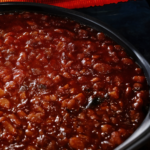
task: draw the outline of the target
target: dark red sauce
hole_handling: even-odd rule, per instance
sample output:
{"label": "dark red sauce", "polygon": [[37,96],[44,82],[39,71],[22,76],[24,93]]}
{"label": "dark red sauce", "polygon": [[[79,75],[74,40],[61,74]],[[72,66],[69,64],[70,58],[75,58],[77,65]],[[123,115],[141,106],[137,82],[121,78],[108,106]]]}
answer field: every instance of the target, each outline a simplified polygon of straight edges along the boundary
{"label": "dark red sauce", "polygon": [[8,149],[15,150],[109,150],[113,149],[127,139],[141,123],[144,117],[143,108],[147,104],[148,94],[148,87],[143,72],[139,67],[126,53],[122,47],[103,34],[88,27],[66,18],[63,19],[58,17],[41,14],[31,13],[23,12],[25,13],[12,13],[0,15],[0,108],[0,150],[4,150]]}

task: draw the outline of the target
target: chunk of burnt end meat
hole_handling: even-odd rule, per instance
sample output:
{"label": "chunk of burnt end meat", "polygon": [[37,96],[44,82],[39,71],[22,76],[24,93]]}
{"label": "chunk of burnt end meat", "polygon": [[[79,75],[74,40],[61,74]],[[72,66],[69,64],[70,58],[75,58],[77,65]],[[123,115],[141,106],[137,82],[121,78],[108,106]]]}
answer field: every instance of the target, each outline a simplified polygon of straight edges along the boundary
{"label": "chunk of burnt end meat", "polygon": [[82,91],[86,93],[87,94],[92,94],[93,92],[92,86],[87,84],[88,85],[84,85],[81,87]]}
{"label": "chunk of burnt end meat", "polygon": [[109,65],[105,63],[96,63],[93,67],[93,69],[97,71],[98,73],[103,74],[108,74],[112,72],[112,66]]}
{"label": "chunk of burnt end meat", "polygon": [[39,84],[37,87],[40,89],[47,89],[47,86],[43,84]]}
{"label": "chunk of burnt end meat", "polygon": [[24,92],[28,90],[29,89],[27,85],[24,84],[20,87],[19,92]]}
{"label": "chunk of burnt end meat", "polygon": [[103,101],[108,97],[104,98],[94,96],[90,96],[88,99],[88,103],[86,107],[86,109],[91,108],[92,108],[96,107],[102,103],[103,103]]}

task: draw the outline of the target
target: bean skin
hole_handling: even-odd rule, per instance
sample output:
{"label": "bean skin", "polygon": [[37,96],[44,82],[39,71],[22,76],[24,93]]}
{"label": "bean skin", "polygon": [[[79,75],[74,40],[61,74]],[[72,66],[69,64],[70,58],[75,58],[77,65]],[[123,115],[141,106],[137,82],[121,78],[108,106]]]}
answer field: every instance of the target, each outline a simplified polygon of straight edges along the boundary
{"label": "bean skin", "polygon": [[111,133],[111,136],[110,141],[115,145],[121,144],[122,143],[121,134],[119,132],[115,131]]}
{"label": "bean skin", "polygon": [[114,128],[110,125],[106,124],[107,125],[101,125],[101,128],[102,132],[110,133],[113,129]]}
{"label": "bean skin", "polygon": [[132,93],[132,88],[131,87],[127,87],[125,93],[126,98],[127,97],[131,97]]}
{"label": "bean skin", "polygon": [[110,74],[108,73],[112,72],[112,67],[110,65],[102,63],[98,63],[93,66],[93,67],[98,73],[103,74]]}
{"label": "bean skin", "polygon": [[137,109],[141,109],[143,104],[143,100],[140,98],[136,99],[136,100],[133,104],[133,108],[137,110]]}
{"label": "bean skin", "polygon": [[143,83],[145,82],[145,77],[143,76],[134,76],[133,79],[134,82]]}
{"label": "bean skin", "polygon": [[73,137],[69,139],[69,143],[72,148],[77,149],[83,149],[85,145],[86,144],[82,141],[83,140],[77,137]]}
{"label": "bean skin", "polygon": [[133,61],[129,58],[122,58],[122,62],[126,65],[132,65],[133,63]]}
{"label": "bean skin", "polygon": [[101,32],[97,33],[97,36],[98,40],[102,41],[103,39],[104,41],[105,37],[104,33],[99,33]]}
{"label": "bean skin", "polygon": [[0,97],[4,96],[5,95],[4,90],[0,88]]}
{"label": "bean skin", "polygon": [[10,108],[10,104],[11,105],[9,100],[5,98],[0,98],[0,107],[5,109],[9,109]]}

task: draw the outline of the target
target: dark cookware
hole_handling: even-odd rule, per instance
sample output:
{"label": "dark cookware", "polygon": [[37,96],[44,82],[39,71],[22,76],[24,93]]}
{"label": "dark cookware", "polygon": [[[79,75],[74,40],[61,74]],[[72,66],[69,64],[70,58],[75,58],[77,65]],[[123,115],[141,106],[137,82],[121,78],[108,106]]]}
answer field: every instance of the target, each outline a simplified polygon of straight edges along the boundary
{"label": "dark cookware", "polygon": [[[144,57],[140,54],[136,48],[120,35],[115,31],[114,31],[109,27],[100,21],[84,14],[75,11],[49,5],[34,3],[16,2],[10,3],[0,3],[0,12],[5,12],[24,11],[29,11],[45,13],[61,16],[66,16],[82,24],[84,24],[104,33],[108,36],[112,38],[115,42],[119,44],[126,49],[126,51],[138,64],[143,70],[145,75],[147,79],[148,85],[150,85],[150,66]],[[140,148],[149,138],[150,140],[150,107],[144,120],[137,130],[124,142],[122,144],[115,148],[115,150],[136,150]]]}

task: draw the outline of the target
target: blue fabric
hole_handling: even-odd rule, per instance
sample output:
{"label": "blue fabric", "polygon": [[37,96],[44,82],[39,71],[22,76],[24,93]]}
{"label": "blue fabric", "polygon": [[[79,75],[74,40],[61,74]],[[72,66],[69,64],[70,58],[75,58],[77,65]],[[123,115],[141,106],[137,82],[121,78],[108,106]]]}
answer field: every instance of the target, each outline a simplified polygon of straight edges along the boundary
{"label": "blue fabric", "polygon": [[135,1],[121,2],[117,4],[112,4],[101,6],[91,7],[87,8],[77,9],[75,10],[89,15],[98,19],[107,24],[113,28],[117,31],[131,43],[136,47],[139,51],[148,61],[150,64],[150,8],[146,0],[137,0]]}

